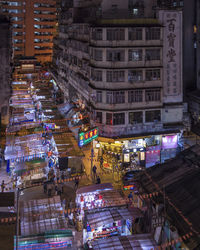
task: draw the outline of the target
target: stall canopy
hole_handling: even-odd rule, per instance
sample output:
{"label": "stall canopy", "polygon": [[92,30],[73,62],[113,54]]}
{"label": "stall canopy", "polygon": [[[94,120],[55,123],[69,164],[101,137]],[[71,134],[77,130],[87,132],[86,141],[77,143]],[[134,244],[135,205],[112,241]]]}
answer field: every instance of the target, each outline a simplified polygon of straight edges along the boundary
{"label": "stall canopy", "polygon": [[102,239],[96,240],[92,242],[92,249],[95,250],[103,250],[101,249],[108,250],[117,250],[115,249],[122,250],[127,250],[131,249],[138,250],[146,250],[155,249],[157,245],[151,234],[135,234],[137,235],[125,236],[116,236]]}
{"label": "stall canopy", "polygon": [[67,229],[67,225],[61,205],[60,197],[59,196],[55,196],[52,198],[43,199],[37,200],[32,200],[28,202],[24,202],[22,207],[21,208],[20,212],[21,226],[21,234],[22,236],[33,235],[37,235],[46,232],[50,230]]}
{"label": "stall canopy", "polygon": [[82,194],[87,193],[100,191],[107,190],[113,190],[113,187],[111,183],[102,183],[104,184],[93,185],[82,187],[77,190],[76,194],[79,195],[77,194]]}
{"label": "stall canopy", "polygon": [[119,208],[113,207],[115,208],[109,208],[103,209],[97,212],[96,211],[92,212],[91,211],[87,213],[87,221],[89,224],[91,228],[95,229],[101,227],[102,227],[105,225],[111,224],[117,221],[120,221],[130,219],[142,218],[143,216],[143,215],[139,209],[135,208],[130,211],[126,208],[122,208],[118,207]]}
{"label": "stall canopy", "polygon": [[[84,155],[83,153],[78,146],[77,142],[75,138],[71,132],[72,131],[68,131],[67,133],[54,134],[54,138],[58,152],[59,156],[62,157],[66,156],[73,157],[83,157]],[[56,124],[57,126],[57,123]]]}

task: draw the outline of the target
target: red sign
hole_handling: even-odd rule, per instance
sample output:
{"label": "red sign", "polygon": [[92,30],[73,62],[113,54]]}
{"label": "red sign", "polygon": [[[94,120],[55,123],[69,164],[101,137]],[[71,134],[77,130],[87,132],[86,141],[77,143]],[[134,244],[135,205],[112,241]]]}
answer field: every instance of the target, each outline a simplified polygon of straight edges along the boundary
{"label": "red sign", "polygon": [[90,134],[90,139],[93,135],[93,131],[90,131],[89,136]]}
{"label": "red sign", "polygon": [[89,137],[89,134],[87,132],[85,135],[85,136],[86,141]]}
{"label": "red sign", "polygon": [[153,150],[151,151],[147,151],[146,154],[146,158],[145,156],[146,160],[146,167],[150,167],[158,163],[160,163],[160,150]]}

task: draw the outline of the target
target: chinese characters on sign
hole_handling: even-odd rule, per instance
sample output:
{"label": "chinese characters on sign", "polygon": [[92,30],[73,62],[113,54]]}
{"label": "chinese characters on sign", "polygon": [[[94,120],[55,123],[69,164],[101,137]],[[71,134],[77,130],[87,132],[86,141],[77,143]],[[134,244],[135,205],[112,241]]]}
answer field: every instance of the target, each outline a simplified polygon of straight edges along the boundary
{"label": "chinese characters on sign", "polygon": [[87,144],[98,137],[98,128],[95,128],[86,132],[80,132],[78,135],[79,143],[79,147],[81,147]]}
{"label": "chinese characters on sign", "polygon": [[170,96],[179,96],[181,93],[181,78],[180,78],[182,65],[181,64],[181,14],[180,12],[170,11],[164,11],[160,14],[162,15],[162,20],[165,26],[164,35],[164,46],[163,50],[164,62],[164,95],[165,97]]}

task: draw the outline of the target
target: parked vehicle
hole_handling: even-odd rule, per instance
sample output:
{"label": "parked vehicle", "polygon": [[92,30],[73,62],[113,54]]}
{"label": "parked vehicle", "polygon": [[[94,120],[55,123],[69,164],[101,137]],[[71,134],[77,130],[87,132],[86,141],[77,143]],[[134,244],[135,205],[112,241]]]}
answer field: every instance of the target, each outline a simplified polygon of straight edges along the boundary
{"label": "parked vehicle", "polygon": [[137,170],[134,170],[132,171],[126,172],[122,178],[122,180],[124,187],[125,190],[130,189],[130,190],[134,190],[135,186],[135,183],[134,178],[136,175],[137,174],[142,171]]}

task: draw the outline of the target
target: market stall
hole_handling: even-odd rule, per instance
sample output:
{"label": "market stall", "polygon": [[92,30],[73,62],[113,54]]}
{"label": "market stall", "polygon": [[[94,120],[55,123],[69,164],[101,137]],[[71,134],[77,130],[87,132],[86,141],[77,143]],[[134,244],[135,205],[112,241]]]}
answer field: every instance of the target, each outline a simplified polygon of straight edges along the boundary
{"label": "market stall", "polygon": [[83,187],[78,189],[76,193],[76,202],[77,206],[82,210],[80,211],[87,210],[104,207],[121,206],[125,206],[126,204],[126,200],[122,197],[118,191],[114,190],[112,184],[108,183],[103,183],[105,184],[100,184]]}
{"label": "market stall", "polygon": [[67,225],[62,206],[61,205],[60,196],[55,196],[52,198],[43,199],[37,200],[32,200],[27,202],[23,202],[23,204],[20,209],[21,234],[22,236],[33,235],[43,233],[52,230],[63,229],[67,229]]}
{"label": "market stall", "polygon": [[91,248],[94,250],[103,250],[101,249],[107,250],[114,249],[123,250],[130,249],[139,250],[144,249],[148,250],[152,249],[156,249],[157,245],[151,234],[135,234],[137,235],[125,236],[126,237],[123,236],[113,237],[101,239],[94,241],[90,244],[89,248]]}
{"label": "market stall", "polygon": [[85,220],[88,224],[84,225],[83,236],[83,241],[84,243],[92,241],[101,238],[119,235],[120,236],[124,236],[131,235],[132,233],[132,227],[136,219],[144,217],[143,216],[139,209],[135,209],[129,210],[127,208],[123,207],[115,206],[117,207],[108,208],[104,208],[97,210],[90,211],[90,210],[87,211],[85,216]]}
{"label": "market stall", "polygon": [[55,196],[52,198],[36,200],[32,200],[28,202],[24,202],[20,208],[20,217],[21,235],[18,239],[18,249],[52,249],[65,249],[72,246],[73,235],[71,230],[67,230],[67,225],[62,206],[61,205],[61,201],[59,196]]}
{"label": "market stall", "polygon": [[43,145],[43,140],[40,134],[32,134],[24,136],[7,136],[6,141],[6,146],[4,155],[6,160],[10,162],[10,172],[13,177],[18,176],[22,177],[25,185],[36,180],[42,180],[47,177],[48,169],[48,165],[45,159],[47,153],[49,149],[48,145]]}

